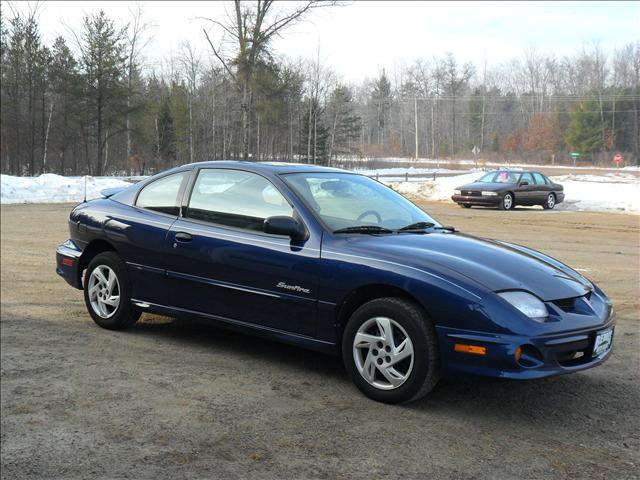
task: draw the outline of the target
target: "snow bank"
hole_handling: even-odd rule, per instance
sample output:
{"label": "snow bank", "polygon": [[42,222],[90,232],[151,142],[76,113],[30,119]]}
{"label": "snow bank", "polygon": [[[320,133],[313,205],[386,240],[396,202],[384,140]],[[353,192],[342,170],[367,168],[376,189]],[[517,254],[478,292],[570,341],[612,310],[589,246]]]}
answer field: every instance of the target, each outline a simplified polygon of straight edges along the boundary
{"label": "snow bank", "polygon": [[[557,210],[592,211],[618,211],[639,214],[640,210],[640,180],[633,174],[618,173],[601,176],[585,175],[570,175],[551,177],[552,180],[563,185],[565,194],[565,201],[557,206]],[[419,199],[435,201],[447,201],[452,202],[450,198],[455,188],[474,181],[480,177],[482,172],[438,178],[434,181],[388,182],[390,186],[403,195],[412,196]]]}
{"label": "snow bank", "polygon": [[[17,177],[6,175],[0,175],[0,203],[5,204],[81,202],[84,198],[85,184],[85,177],[67,177],[54,174],[44,174],[37,177]],[[86,176],[86,191],[87,199],[98,198],[101,191],[107,188],[122,188],[132,184],[114,177],[96,177]]]}
{"label": "snow bank", "polygon": [[357,169],[353,170],[357,173],[370,176],[376,176],[376,174],[382,176],[389,176],[394,175],[400,177],[406,174],[415,176],[416,175],[430,175],[442,173],[465,173],[465,171],[442,168],[419,168],[409,167],[407,168],[399,167],[393,168],[369,169]]}

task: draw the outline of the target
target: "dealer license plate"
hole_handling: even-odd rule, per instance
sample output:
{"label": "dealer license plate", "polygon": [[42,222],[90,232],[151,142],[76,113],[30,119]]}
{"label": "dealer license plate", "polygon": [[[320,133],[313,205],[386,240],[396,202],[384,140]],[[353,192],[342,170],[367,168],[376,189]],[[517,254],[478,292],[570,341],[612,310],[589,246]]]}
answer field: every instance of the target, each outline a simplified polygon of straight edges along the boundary
{"label": "dealer license plate", "polygon": [[602,355],[607,352],[610,348],[612,343],[613,329],[609,329],[609,330],[598,332],[596,336],[594,345],[593,354],[594,357],[598,357]]}

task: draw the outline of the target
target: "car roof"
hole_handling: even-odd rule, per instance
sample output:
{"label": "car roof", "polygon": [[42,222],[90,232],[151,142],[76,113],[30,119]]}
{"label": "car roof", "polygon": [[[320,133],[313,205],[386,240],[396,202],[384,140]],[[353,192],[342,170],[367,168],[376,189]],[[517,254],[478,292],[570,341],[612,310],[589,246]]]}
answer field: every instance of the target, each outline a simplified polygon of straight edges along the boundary
{"label": "car roof", "polygon": [[338,172],[353,173],[343,169],[309,164],[281,162],[263,162],[241,161],[202,161],[185,165],[182,167],[213,168],[234,168],[264,173],[283,174],[310,172],[308,173]]}

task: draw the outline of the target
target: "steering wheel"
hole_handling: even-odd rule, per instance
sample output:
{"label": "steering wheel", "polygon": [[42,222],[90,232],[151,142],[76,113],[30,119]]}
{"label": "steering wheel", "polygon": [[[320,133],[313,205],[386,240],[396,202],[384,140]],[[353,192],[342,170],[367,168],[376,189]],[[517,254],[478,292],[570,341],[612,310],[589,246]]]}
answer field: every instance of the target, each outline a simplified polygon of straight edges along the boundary
{"label": "steering wheel", "polygon": [[371,215],[375,216],[377,220],[377,223],[380,224],[382,220],[381,215],[377,212],[373,210],[369,210],[362,213],[362,214],[357,217],[356,222],[360,222],[361,221],[368,216]]}

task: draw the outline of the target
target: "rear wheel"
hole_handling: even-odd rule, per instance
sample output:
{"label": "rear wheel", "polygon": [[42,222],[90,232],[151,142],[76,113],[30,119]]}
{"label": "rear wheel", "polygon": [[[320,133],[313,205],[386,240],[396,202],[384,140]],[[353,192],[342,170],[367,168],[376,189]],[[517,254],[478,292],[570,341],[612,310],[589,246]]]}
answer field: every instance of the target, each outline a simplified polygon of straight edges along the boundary
{"label": "rear wheel", "polygon": [[93,258],[86,270],[84,282],[84,293],[85,303],[92,318],[99,326],[108,329],[117,330],[126,328],[134,324],[140,316],[140,312],[132,308],[130,284],[126,266],[115,252],[104,252]]}
{"label": "rear wheel", "polygon": [[513,194],[509,192],[503,196],[503,197],[499,204],[499,208],[502,210],[510,210],[514,207],[515,203]]}
{"label": "rear wheel", "polygon": [[352,316],[345,329],[342,346],[343,360],[348,373],[358,388],[366,395],[374,400],[393,404],[409,402],[419,399],[433,389],[439,378],[438,348],[435,329],[432,323],[422,310],[412,302],[399,298],[381,298],[369,302],[360,307]]}
{"label": "rear wheel", "polygon": [[551,193],[550,193],[547,198],[546,202],[543,204],[543,208],[546,209],[552,209],[554,208],[556,203],[556,199],[555,194]]}
{"label": "rear wheel", "polygon": [[467,208],[471,208],[471,205],[469,204],[461,204],[462,207]]}

